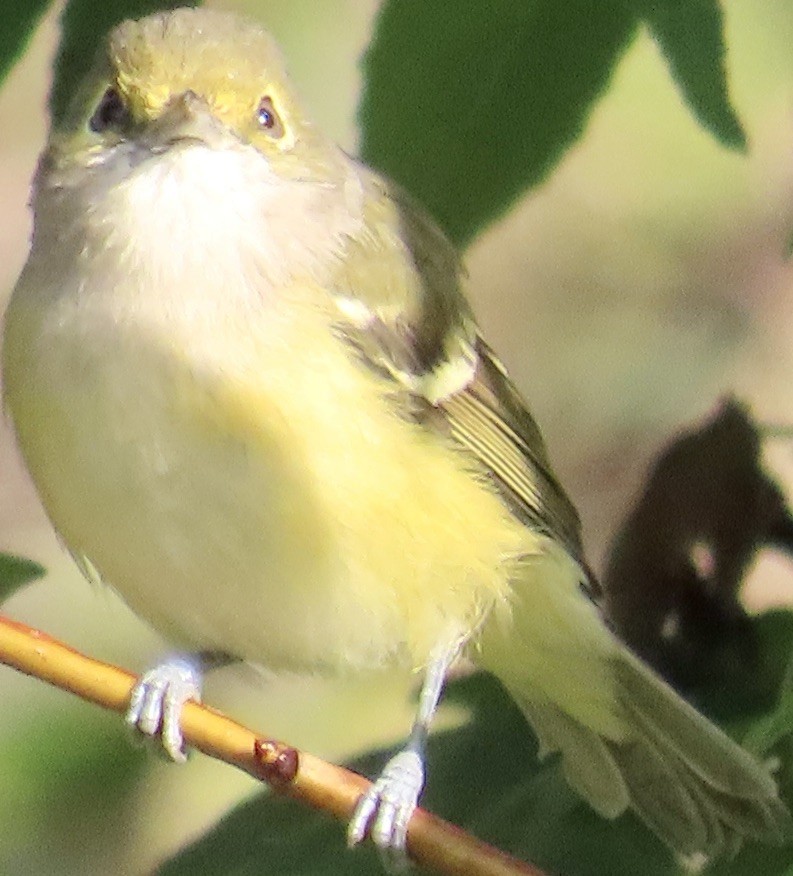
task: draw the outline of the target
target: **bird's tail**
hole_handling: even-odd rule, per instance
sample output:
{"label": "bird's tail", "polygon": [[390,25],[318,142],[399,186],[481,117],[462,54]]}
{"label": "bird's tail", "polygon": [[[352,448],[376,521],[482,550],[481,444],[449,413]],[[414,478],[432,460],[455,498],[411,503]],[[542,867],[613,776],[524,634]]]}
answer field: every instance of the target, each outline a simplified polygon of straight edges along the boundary
{"label": "bird's tail", "polygon": [[778,795],[775,781],[762,765],[682,699],[611,634],[579,588],[580,572],[567,557],[553,551],[526,561],[525,579],[516,584],[514,602],[507,616],[495,614],[482,631],[477,662],[501,679],[538,735],[542,755],[559,751],[566,779],[603,817],[614,818],[630,808],[678,854],[715,856],[736,852],[744,838],[781,843],[793,837],[793,820]]}

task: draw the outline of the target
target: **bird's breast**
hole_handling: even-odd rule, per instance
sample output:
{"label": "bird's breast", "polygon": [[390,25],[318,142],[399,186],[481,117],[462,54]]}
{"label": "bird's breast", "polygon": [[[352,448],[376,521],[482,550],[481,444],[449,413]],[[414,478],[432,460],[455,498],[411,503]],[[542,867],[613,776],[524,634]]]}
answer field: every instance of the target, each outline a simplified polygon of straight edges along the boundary
{"label": "bird's breast", "polygon": [[73,553],[86,558],[141,616],[192,647],[219,649],[278,668],[375,667],[394,660],[420,665],[447,629],[472,629],[496,601],[507,600],[512,558],[534,547],[468,458],[402,414],[393,404],[393,388],[361,364],[331,329],[327,290],[306,277],[279,283],[263,269],[255,251],[219,240],[192,248],[177,227],[173,239],[179,244],[170,257],[152,253],[151,230],[119,239],[116,231],[88,270],[71,256],[58,271],[48,259],[32,258],[15,293],[6,326],[6,396],[22,450],[51,519]]}

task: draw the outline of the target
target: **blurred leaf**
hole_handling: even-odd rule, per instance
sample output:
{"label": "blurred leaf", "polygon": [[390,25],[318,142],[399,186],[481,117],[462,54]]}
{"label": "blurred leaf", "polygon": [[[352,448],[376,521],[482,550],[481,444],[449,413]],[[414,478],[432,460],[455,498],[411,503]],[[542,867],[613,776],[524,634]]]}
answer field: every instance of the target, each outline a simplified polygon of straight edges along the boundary
{"label": "blurred leaf", "polygon": [[646,661],[712,717],[733,718],[747,711],[756,713],[773,705],[782,675],[764,664],[775,655],[767,655],[752,621],[738,599],[746,571],[758,551],[769,546],[793,554],[793,521],[783,493],[763,469],[761,432],[744,405],[728,397],[705,423],[683,433],[663,448],[648,475],[643,492],[612,543],[603,580],[606,613],[619,635]]}
{"label": "blurred leaf", "polygon": [[26,584],[45,575],[45,569],[36,562],[18,557],[0,553],[0,605]]}
{"label": "blurred leaf", "polygon": [[636,16],[623,2],[583,0],[500,0],[496,4],[472,0],[459,0],[455,5],[418,0],[388,0],[382,6],[364,63],[364,89],[360,111],[363,159],[387,174],[420,200],[457,244],[467,243],[479,229],[505,211],[526,187],[539,183],[582,130],[591,111],[635,30]]}
{"label": "blurred leaf", "polygon": [[721,142],[730,147],[742,149],[746,147],[745,134],[729,100],[724,63],[726,51],[723,35],[722,13],[718,0],[639,0],[637,7],[646,20],[652,34],[666,58],[673,76],[693,113]]}
{"label": "blurred leaf", "polygon": [[[793,802],[793,614],[789,611],[780,610],[768,612],[752,620],[764,656],[763,669],[766,677],[758,677],[757,683],[762,686],[773,684],[778,693],[776,706],[767,714],[748,718],[753,702],[738,690],[736,709],[740,709],[740,702],[742,698],[747,709],[742,720],[730,723],[729,728],[749,751],[774,766],[781,797],[790,807]],[[774,847],[753,844],[745,848],[735,860],[718,862],[708,868],[707,873],[713,876],[756,876],[760,874],[793,874],[793,852],[790,846]]]}
{"label": "blurred leaf", "polygon": [[150,759],[146,751],[133,747],[125,741],[117,717],[58,693],[58,707],[29,714],[23,713],[9,735],[7,728],[2,741],[2,761],[0,765],[0,807],[3,813],[3,826],[0,832],[0,872],[11,874],[57,873],[61,874],[102,872],[95,864],[103,855],[112,860],[113,854],[122,855],[129,840],[129,807]]}
{"label": "blurred leaf", "polygon": [[115,715],[99,711],[90,704],[63,697],[60,708],[45,714],[38,713],[18,727],[12,737],[3,740],[3,758],[9,770],[4,776],[3,793],[15,797],[20,805],[36,800],[47,809],[47,821],[51,826],[60,822],[67,824],[72,820],[76,806],[103,810],[134,786],[151,759],[148,753],[142,746],[134,747],[124,738],[122,726]]}
{"label": "blurred leaf", "polygon": [[[516,706],[497,682],[489,676],[481,675],[450,684],[446,697],[463,702],[473,710],[472,721],[463,728],[431,736],[428,753],[428,781],[422,805],[509,852],[555,873],[663,876],[677,872],[672,855],[631,815],[612,823],[599,818],[568,787],[554,759],[537,763],[537,742]],[[285,798],[264,793],[236,808],[205,836],[159,869],[160,876],[192,876],[197,873],[259,876],[266,861],[267,873],[276,876],[322,876],[336,874],[383,876],[382,864],[368,844],[350,853],[345,846],[343,825]],[[375,776],[394,751],[378,751],[350,765],[364,775]]]}
{"label": "blurred leaf", "polygon": [[[764,758],[783,733],[777,733],[776,728],[788,708],[786,704],[789,668],[793,651],[793,612],[783,609],[775,609],[751,618],[751,632],[758,649],[757,659],[754,665],[754,684],[749,683],[748,674],[740,673],[735,677],[727,676],[698,691],[693,703],[699,709],[722,726],[735,739],[759,757]],[[792,723],[788,728],[789,733],[793,728]]]}
{"label": "blurred leaf", "polygon": [[[536,739],[513,702],[494,678],[481,674],[450,684],[446,696],[471,708],[472,720],[463,727],[431,737],[428,754],[428,780],[423,806],[512,854],[559,876],[678,876],[682,871],[672,855],[631,813],[611,822],[597,816],[568,786],[554,758],[538,763]],[[273,876],[331,876],[335,874],[382,876],[382,865],[368,845],[349,853],[344,847],[344,826],[279,795],[261,794],[233,810],[214,829],[161,867],[159,876],[192,876],[197,873],[259,876],[266,861],[267,873]],[[749,844],[732,860],[716,871],[722,876],[761,873],[766,876],[789,873],[793,860],[791,849]],[[352,770],[374,777],[394,751],[377,751],[351,764]]]}
{"label": "blurred leaf", "polygon": [[784,674],[776,707],[771,713],[755,721],[748,729],[744,738],[744,745],[761,757],[771,753],[779,743],[790,738],[793,733],[793,655],[790,648],[790,639],[793,635],[793,613],[787,612],[787,650]]}
{"label": "blurred leaf", "polygon": [[114,25],[125,19],[139,18],[158,10],[198,4],[189,0],[69,0],[61,17],[62,36],[55,63],[55,76],[50,97],[50,111],[53,122],[57,123],[62,117],[80,81],[90,68],[100,47],[102,38]]}
{"label": "blurred leaf", "polygon": [[41,18],[50,4],[50,0],[26,0],[22,3],[17,0],[0,0],[0,20],[3,24],[0,28],[0,84],[4,80],[14,63],[23,53]]}
{"label": "blurred leaf", "polygon": [[283,874],[313,876],[347,876],[351,874],[383,874],[382,867],[373,851],[368,848],[351,853],[346,849],[343,826],[325,814],[312,811],[287,798],[272,797],[265,794],[258,796],[234,809],[213,830],[159,868],[156,873],[162,876],[213,876],[228,876],[261,876],[264,871],[270,876]]}
{"label": "blurred leaf", "polygon": [[735,859],[718,861],[708,866],[704,872],[709,876],[791,876],[793,872],[793,861],[790,846],[773,847],[753,845],[746,848]]}
{"label": "blurred leaf", "polygon": [[[749,723],[742,737],[743,746],[767,762],[774,770],[781,796],[789,807],[793,806],[793,654],[790,649],[793,638],[793,612],[770,612],[758,618],[758,627],[768,654],[776,655],[776,671],[783,674],[777,705],[771,713],[760,717]],[[718,862],[706,871],[713,876],[750,876],[780,874],[793,875],[793,851],[790,846],[770,847],[754,844],[743,850],[735,861]]]}

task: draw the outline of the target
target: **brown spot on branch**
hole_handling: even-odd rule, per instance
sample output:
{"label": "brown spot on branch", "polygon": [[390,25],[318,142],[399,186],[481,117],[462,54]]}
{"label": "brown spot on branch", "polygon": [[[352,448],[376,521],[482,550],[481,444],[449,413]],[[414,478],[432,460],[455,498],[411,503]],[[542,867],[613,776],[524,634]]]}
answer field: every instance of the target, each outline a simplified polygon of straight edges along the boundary
{"label": "brown spot on branch", "polygon": [[[210,756],[238,767],[257,779],[267,781],[274,789],[314,808],[323,810],[343,820],[349,819],[360,796],[371,785],[367,780],[354,773],[245,728],[214,709],[191,701],[185,704],[182,725],[185,740],[191,746]],[[0,662],[112,711],[125,714],[136,676],[118,667],[89,658],[38,630],[0,615]],[[446,876],[544,876],[538,868],[513,858],[449,823],[418,808],[411,819],[408,835],[408,851],[418,864]]]}

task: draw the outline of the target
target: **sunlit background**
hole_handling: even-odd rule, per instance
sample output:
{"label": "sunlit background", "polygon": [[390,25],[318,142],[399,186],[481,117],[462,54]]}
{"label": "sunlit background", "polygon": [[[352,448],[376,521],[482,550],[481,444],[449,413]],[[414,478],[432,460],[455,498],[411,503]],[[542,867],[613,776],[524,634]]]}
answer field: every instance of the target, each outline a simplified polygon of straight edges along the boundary
{"label": "sunlit background", "polygon": [[[722,394],[736,391],[762,423],[793,424],[793,260],[787,255],[793,228],[793,8],[788,0],[724,0],[731,97],[750,139],[748,155],[726,151],[701,129],[684,106],[654,43],[643,33],[629,49],[581,138],[546,182],[476,241],[467,254],[471,296],[486,335],[507,363],[542,425],[556,469],[580,508],[589,552],[598,568],[611,536],[637,493],[650,460],[677,429],[707,415]],[[197,756],[182,770],[135,753],[124,740],[120,720],[7,670],[0,672],[0,872],[141,873],[195,834],[256,785],[231,769]],[[4,424],[0,437],[0,549],[37,559],[49,569],[47,577],[10,601],[4,610],[92,655],[140,671],[168,648],[111,594],[94,590],[82,581],[49,528]],[[261,731],[336,759],[370,743],[395,739],[408,728],[407,682],[263,679],[227,670],[208,682],[206,699]],[[366,44],[377,3],[363,0],[253,0],[232,5],[259,17],[277,36],[316,120],[350,150],[355,151],[355,111],[360,84],[357,61]],[[50,15],[0,91],[0,299],[4,301],[25,258],[30,219],[26,204],[29,180],[45,136],[45,100],[57,31],[57,14]],[[793,561],[769,555],[761,558],[750,576],[745,598],[755,608],[793,598]],[[789,495],[793,484],[793,445],[779,440],[767,447],[767,462]],[[119,791],[103,797],[96,786],[104,773],[117,779]]]}

